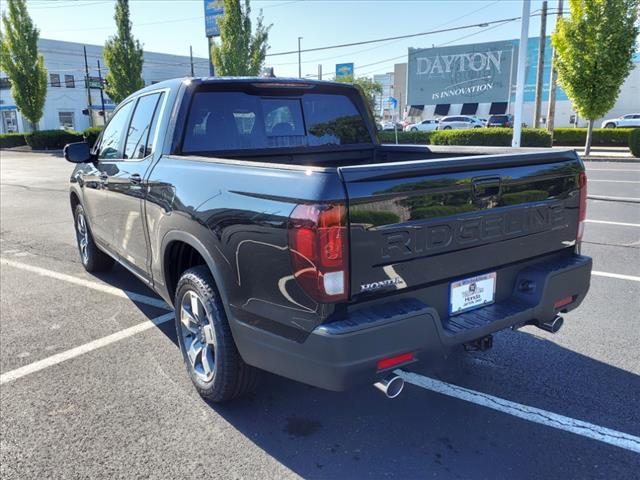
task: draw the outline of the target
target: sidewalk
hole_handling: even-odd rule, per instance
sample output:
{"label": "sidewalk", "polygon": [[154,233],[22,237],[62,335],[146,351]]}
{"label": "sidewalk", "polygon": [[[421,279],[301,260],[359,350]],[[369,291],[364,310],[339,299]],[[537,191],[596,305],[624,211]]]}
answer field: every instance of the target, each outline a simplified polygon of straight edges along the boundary
{"label": "sidewalk", "polygon": [[628,147],[596,146],[592,146],[590,154],[588,157],[584,156],[584,146],[556,146],[552,148],[560,150],[565,149],[574,149],[583,160],[594,161],[626,162],[638,162],[640,165],[640,159],[632,156]]}

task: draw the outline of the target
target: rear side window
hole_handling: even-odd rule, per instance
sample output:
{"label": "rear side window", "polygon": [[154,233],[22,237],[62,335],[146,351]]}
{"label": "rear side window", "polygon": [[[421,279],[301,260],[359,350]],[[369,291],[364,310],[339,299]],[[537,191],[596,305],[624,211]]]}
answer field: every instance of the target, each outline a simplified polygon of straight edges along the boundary
{"label": "rear side window", "polygon": [[161,97],[162,93],[157,93],[140,97],[138,101],[129,126],[125,149],[125,158],[130,159],[141,159],[151,154],[154,133],[156,122],[154,120],[157,116],[155,113],[157,109],[158,101]]}
{"label": "rear side window", "polygon": [[238,92],[211,92],[203,91],[195,94],[188,117],[182,151],[188,153],[231,150],[306,147],[371,143],[371,139],[363,119],[353,102],[347,96],[330,94],[306,94],[289,97],[267,97]]}

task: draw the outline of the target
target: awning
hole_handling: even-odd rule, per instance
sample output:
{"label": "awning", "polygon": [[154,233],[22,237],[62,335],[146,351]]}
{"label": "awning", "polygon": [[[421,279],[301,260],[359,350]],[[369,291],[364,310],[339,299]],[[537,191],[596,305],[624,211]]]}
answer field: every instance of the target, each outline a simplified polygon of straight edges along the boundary
{"label": "awning", "polygon": [[507,110],[507,102],[493,102],[491,105],[489,114],[505,114]]}
{"label": "awning", "polygon": [[464,103],[461,110],[461,114],[464,115],[474,115],[477,111],[478,107],[478,103]]}
{"label": "awning", "polygon": [[421,116],[424,110],[424,105],[411,105],[408,114],[408,116]]}
{"label": "awning", "polygon": [[437,104],[435,108],[434,114],[437,115],[441,115],[443,116],[449,114],[450,104]]}

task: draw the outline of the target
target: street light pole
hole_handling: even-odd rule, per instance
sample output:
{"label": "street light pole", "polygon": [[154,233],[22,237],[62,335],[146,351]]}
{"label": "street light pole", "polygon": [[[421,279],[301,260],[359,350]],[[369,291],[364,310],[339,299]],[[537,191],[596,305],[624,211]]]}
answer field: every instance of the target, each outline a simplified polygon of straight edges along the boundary
{"label": "street light pole", "polygon": [[302,78],[301,67],[301,41],[303,37],[298,37],[298,68],[299,78]]}
{"label": "street light pole", "polygon": [[514,125],[512,143],[512,147],[520,147],[523,113],[524,89],[528,34],[529,26],[530,8],[531,0],[523,0],[521,35],[519,44],[516,89],[516,96],[514,110]]}
{"label": "street light pole", "polygon": [[[553,143],[555,116],[555,111],[557,80],[557,70],[555,65],[556,57],[556,49],[553,47],[552,54],[549,92],[548,104],[547,123],[547,132],[551,135],[551,139]],[[563,8],[563,0],[558,0],[558,10],[556,19],[562,16]]]}
{"label": "street light pole", "polygon": [[536,74],[535,102],[534,113],[533,128],[538,128],[541,115],[541,109],[543,90],[543,78],[544,62],[546,42],[547,3],[547,0],[544,0],[542,4],[540,32],[538,54],[538,58]]}

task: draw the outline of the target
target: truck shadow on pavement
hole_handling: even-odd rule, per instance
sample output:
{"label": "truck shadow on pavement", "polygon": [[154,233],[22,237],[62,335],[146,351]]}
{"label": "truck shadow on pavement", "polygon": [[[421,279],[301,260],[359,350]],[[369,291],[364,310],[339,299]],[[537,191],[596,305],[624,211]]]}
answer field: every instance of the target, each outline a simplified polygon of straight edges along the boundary
{"label": "truck shadow on pavement", "polygon": [[[639,460],[636,453],[583,437],[519,419],[509,415],[409,385],[397,399],[389,400],[372,387],[366,386],[342,393],[324,391],[266,373],[256,393],[227,405],[210,404],[211,408],[273,458],[303,478],[345,478],[382,477],[423,478],[429,476],[466,478],[631,478]],[[636,407],[640,392],[640,376],[595,360],[561,347],[550,341],[522,332],[506,331],[496,335],[494,348],[490,352],[476,353],[454,350],[447,360],[432,361],[427,367],[413,370],[424,375],[523,404],[635,435],[640,435],[640,413]],[[177,344],[173,323],[169,322],[158,327]]]}

